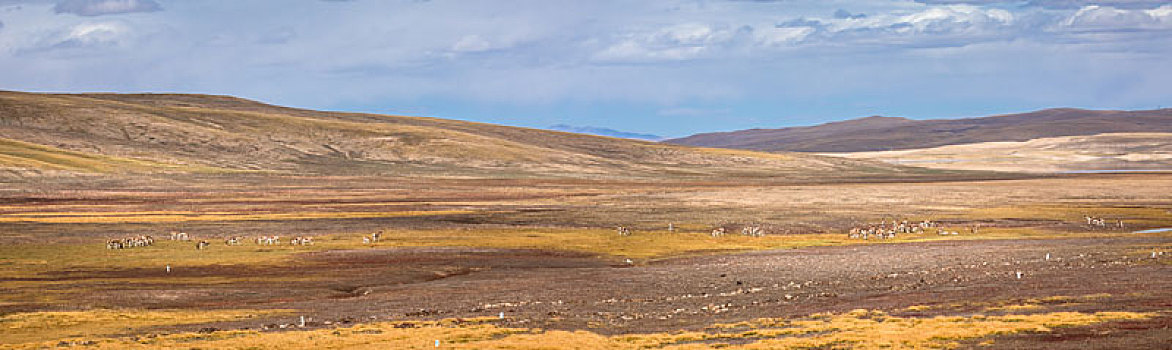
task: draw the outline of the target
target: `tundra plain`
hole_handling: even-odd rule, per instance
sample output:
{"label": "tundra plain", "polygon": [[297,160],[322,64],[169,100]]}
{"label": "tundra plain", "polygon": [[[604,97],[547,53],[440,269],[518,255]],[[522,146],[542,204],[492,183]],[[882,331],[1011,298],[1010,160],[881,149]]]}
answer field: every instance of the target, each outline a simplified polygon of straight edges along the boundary
{"label": "tundra plain", "polygon": [[[0,92],[0,348],[436,348],[500,349],[897,348],[1162,348],[1172,339],[1172,231],[1135,232],[1172,226],[1172,173],[1051,174],[932,169],[810,154],[700,148],[436,119],[297,110],[220,96],[172,95],[61,95]],[[886,239],[847,237],[851,229],[906,222],[932,222],[931,228]],[[152,236],[152,245],[109,250],[108,241]],[[289,244],[298,237],[312,237],[312,245]],[[171,232],[185,232],[190,240],[169,240]],[[259,244],[256,238],[275,236],[277,244]],[[747,228],[764,233],[758,237],[739,234]]]}
{"label": "tundra plain", "polygon": [[[154,187],[121,179],[122,189],[101,181],[9,186],[0,220],[3,347],[30,348],[62,345],[225,348],[354,347],[432,348],[434,340],[456,348],[605,348],[952,347],[1061,348],[1159,346],[1169,340],[1170,306],[1169,233],[1134,234],[1138,229],[1172,227],[1172,176],[1161,174],[1076,174],[1022,179],[810,183],[541,180],[409,179],[234,176],[231,181],[195,175]],[[930,220],[960,235],[906,234],[887,240],[848,239],[849,228],[893,219]],[[104,248],[105,239],[152,234],[156,245],[116,250]],[[252,236],[314,236],[313,246],[255,245]],[[1085,225],[1084,214],[1124,221],[1127,228],[1099,228]],[[170,231],[181,231],[212,245],[197,251],[193,241],[167,241]],[[735,234],[744,225],[761,225],[767,233],[763,238]],[[377,243],[363,244],[362,238],[380,230],[385,233]],[[225,246],[224,237],[245,236],[242,246]],[[728,227],[728,236],[710,237],[714,227]],[[631,227],[632,236],[616,235],[618,225]]]}

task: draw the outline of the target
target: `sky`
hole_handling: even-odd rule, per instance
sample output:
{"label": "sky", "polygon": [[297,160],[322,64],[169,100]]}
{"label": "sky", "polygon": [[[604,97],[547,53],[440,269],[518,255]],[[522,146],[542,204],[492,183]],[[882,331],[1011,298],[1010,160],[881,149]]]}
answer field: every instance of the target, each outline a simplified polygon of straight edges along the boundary
{"label": "sky", "polygon": [[280,105],[317,109],[438,117],[531,127],[570,124],[680,137],[701,132],[808,125],[874,115],[928,119],[992,115],[1058,107],[1105,109],[1149,109],[1172,106],[1172,1],[982,0],[589,0],[484,1],[472,0],[182,0],[0,0],[0,90],[63,92],[175,92],[232,95]]}

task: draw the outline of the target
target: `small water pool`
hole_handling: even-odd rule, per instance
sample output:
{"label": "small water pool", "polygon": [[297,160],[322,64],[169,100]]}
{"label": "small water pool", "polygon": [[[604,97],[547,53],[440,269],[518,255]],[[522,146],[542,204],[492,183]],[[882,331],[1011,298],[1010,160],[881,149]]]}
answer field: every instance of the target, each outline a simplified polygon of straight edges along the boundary
{"label": "small water pool", "polygon": [[1135,231],[1132,233],[1156,233],[1167,232],[1172,231],[1172,228],[1156,228],[1154,229],[1149,229],[1145,230]]}

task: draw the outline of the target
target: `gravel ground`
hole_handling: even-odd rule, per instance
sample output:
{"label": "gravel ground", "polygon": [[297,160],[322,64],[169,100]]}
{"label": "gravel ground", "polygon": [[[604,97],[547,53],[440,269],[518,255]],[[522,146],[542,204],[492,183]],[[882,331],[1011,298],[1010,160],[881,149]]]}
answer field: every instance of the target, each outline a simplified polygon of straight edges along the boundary
{"label": "gravel ground", "polygon": [[[1119,237],[1033,240],[981,240],[807,248],[660,260],[635,266],[582,255],[532,250],[449,248],[415,248],[338,251],[306,254],[299,271],[312,279],[282,283],[228,283],[216,286],[138,285],[92,296],[91,301],[108,303],[157,302],[159,307],[292,308],[303,310],[312,327],[373,321],[450,318],[505,315],[504,326],[587,330],[608,334],[700,329],[712,324],[766,317],[799,317],[821,312],[842,312],[860,308],[878,309],[902,316],[964,315],[997,313],[983,308],[993,303],[1041,297],[1110,294],[1092,301],[1062,306],[1061,311],[1166,311],[1172,309],[1172,254],[1151,258],[1151,252],[1170,248],[1172,237]],[[1172,318],[1161,317],[1141,322],[1122,322],[1064,329],[1057,333],[1013,335],[1004,347],[1025,348],[1054,343],[1057,348],[1108,347],[1132,344],[1165,344],[1172,334],[1167,328]],[[189,326],[185,328],[275,328],[294,321],[289,317],[237,323]],[[207,272],[236,277],[249,274],[245,269],[227,269]],[[908,311],[914,304],[934,307]]]}

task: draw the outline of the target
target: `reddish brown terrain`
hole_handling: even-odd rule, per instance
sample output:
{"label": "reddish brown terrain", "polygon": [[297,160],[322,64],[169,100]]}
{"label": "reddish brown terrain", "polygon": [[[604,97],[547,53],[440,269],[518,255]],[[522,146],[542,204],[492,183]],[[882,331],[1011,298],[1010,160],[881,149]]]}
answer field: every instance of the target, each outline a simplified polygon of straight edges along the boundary
{"label": "reddish brown terrain", "polygon": [[[790,348],[976,347],[981,348],[1166,348],[1172,338],[1172,232],[1134,232],[1172,226],[1172,175],[1160,173],[1112,174],[1028,174],[926,169],[806,154],[775,154],[678,146],[432,119],[293,110],[225,97],[174,95],[52,95],[0,93],[0,165],[5,167],[0,197],[0,348],[42,348],[51,346],[249,348],[421,348],[435,340],[465,348]],[[932,228],[887,239],[848,238],[849,229],[902,222],[934,222]],[[149,235],[156,241],[150,246],[106,250],[107,242]],[[239,151],[257,130],[274,130],[255,154]],[[279,245],[256,244],[261,236],[280,236]],[[314,245],[289,245],[293,237],[313,237]],[[169,232],[189,233],[190,241],[170,241]],[[112,119],[109,128],[88,128],[102,118]],[[631,236],[618,236],[616,226],[631,228]],[[243,237],[243,244],[227,245],[228,237]],[[740,234],[760,227],[761,237]]]}

